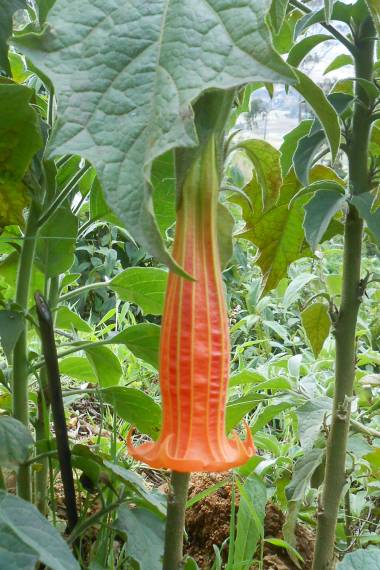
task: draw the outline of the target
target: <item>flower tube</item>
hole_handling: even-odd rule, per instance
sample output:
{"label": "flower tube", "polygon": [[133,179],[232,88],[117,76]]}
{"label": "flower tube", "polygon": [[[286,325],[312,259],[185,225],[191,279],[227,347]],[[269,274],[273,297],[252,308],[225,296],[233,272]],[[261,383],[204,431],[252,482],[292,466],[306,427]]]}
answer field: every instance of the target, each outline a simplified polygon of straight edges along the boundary
{"label": "flower tube", "polygon": [[217,234],[218,178],[215,153],[215,141],[212,137],[188,170],[184,183],[177,218],[173,257],[195,280],[191,282],[172,272],[169,277],[162,323],[160,351],[160,381],[163,409],[163,426],[158,440],[133,447],[131,431],[128,438],[128,447],[130,455],[156,468],[169,468],[179,472],[202,471],[223,471],[246,462],[255,453],[251,434],[248,428],[245,442],[241,441],[235,433],[230,440],[225,433],[225,417],[230,355],[228,322],[221,271]]}

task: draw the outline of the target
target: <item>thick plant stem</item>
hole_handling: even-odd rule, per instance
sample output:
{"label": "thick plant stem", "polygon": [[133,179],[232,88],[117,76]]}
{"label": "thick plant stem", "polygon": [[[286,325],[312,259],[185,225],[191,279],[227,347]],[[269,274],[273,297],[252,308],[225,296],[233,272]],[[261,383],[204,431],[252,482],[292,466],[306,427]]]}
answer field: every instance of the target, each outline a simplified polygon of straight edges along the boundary
{"label": "thick plant stem", "polygon": [[[347,442],[350,422],[351,401],[355,374],[356,354],[356,330],[357,318],[363,292],[363,284],[360,279],[361,259],[361,250],[363,235],[363,223],[354,207],[350,206],[345,225],[342,293],[340,310],[335,325],[336,349],[335,376],[335,389],[331,429],[328,437],[324,485],[318,508],[318,524],[314,558],[313,570],[332,570],[335,566],[334,546],[336,525],[342,493],[345,483],[345,469]],[[368,165],[368,144],[370,131],[371,111],[365,104],[367,96],[357,81],[356,90],[357,100],[354,110],[351,137],[349,145],[349,181],[351,194],[358,194],[368,191],[369,180]],[[373,67],[373,25],[368,19],[362,26],[356,39],[356,54],[355,58],[357,78],[371,80]]]}
{"label": "thick plant stem", "polygon": [[[16,285],[16,296],[15,300],[18,305],[25,313],[28,307],[28,300],[36,242],[36,236],[38,229],[38,221],[39,209],[37,204],[33,201],[31,205],[27,223],[18,267],[18,271]],[[27,346],[27,321],[25,320],[24,328],[16,344],[13,355],[13,416],[27,427],[29,427],[28,393],[28,380],[29,368]],[[19,496],[27,500],[31,500],[31,491],[30,470],[29,466],[20,466],[17,477],[17,492]]]}
{"label": "thick plant stem", "polygon": [[336,379],[332,423],[327,446],[326,468],[323,492],[318,512],[318,527],[314,559],[314,570],[329,570],[334,568],[334,549],[335,529],[341,496],[345,482],[345,467],[347,440],[350,418],[350,400],[352,396],[355,371],[355,334],[358,310],[360,303],[360,274],[362,231],[362,221],[358,216],[356,210],[352,208],[347,217],[345,229],[345,240],[343,270],[343,280],[342,301],[336,326]]}
{"label": "thick plant stem", "polygon": [[167,517],[165,539],[165,546],[163,564],[163,570],[180,570],[183,557],[183,541],[187,495],[190,475],[189,473],[181,473],[172,471],[170,489],[168,494]]}

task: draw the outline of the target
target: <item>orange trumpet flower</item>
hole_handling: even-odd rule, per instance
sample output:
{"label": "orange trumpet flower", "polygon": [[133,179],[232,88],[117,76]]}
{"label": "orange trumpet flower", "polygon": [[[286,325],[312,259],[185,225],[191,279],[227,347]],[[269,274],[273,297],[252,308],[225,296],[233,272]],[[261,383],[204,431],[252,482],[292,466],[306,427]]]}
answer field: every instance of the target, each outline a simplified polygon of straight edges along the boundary
{"label": "orange trumpet flower", "polygon": [[180,472],[203,471],[223,471],[246,462],[256,452],[248,426],[245,443],[241,441],[235,433],[230,440],[225,433],[225,416],[230,356],[228,321],[224,295],[217,236],[218,179],[215,152],[215,141],[212,137],[187,173],[178,210],[173,257],[196,281],[189,281],[171,272],[169,277],[162,323],[160,353],[160,381],[163,409],[163,426],[158,440],[133,447],[131,431],[128,438],[128,450],[132,456],[156,468],[168,468]]}

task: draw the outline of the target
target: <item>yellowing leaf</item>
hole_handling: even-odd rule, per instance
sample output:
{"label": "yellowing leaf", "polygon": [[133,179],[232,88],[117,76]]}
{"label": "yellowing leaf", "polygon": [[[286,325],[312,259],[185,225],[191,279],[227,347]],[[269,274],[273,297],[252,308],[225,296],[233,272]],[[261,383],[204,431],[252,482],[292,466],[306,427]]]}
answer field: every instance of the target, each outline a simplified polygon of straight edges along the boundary
{"label": "yellowing leaf", "polygon": [[282,181],[280,161],[280,153],[277,149],[267,142],[263,140],[252,139],[243,141],[239,144],[239,148],[243,148],[250,159],[254,167],[254,180],[260,185],[264,210],[272,206],[277,202]]}
{"label": "yellowing leaf", "polygon": [[29,103],[33,92],[26,87],[12,83],[0,83],[0,228],[12,224],[20,224],[22,220],[22,210],[27,205],[28,199],[26,187],[22,180],[25,173],[33,156],[42,146],[42,140],[37,115]]}
{"label": "yellowing leaf", "polygon": [[292,171],[286,178],[282,187],[279,202],[275,207],[264,213],[259,217],[254,217],[252,226],[240,236],[253,242],[259,249],[257,262],[263,273],[263,292],[265,293],[273,289],[286,274],[289,264],[303,256],[311,255],[310,249],[304,247],[305,243],[304,232],[302,225],[304,217],[304,211],[303,206],[307,198],[303,197],[294,202],[292,206],[288,206],[290,199],[299,191],[300,185]]}
{"label": "yellowing leaf", "polygon": [[0,177],[0,229],[8,225],[21,225],[23,221],[22,214],[23,209],[28,205],[28,198],[27,189],[24,183],[20,181],[15,181]]}
{"label": "yellowing leaf", "polygon": [[316,358],[318,356],[323,346],[324,342],[329,334],[331,322],[327,306],[323,303],[314,303],[310,305],[302,312],[301,317],[302,323]]}

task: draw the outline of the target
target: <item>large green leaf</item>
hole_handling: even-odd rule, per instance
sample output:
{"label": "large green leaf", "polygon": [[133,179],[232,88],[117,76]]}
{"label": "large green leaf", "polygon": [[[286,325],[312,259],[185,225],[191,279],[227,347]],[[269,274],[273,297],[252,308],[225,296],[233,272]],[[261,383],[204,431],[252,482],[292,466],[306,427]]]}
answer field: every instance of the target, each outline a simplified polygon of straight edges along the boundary
{"label": "large green leaf", "polygon": [[265,483],[255,474],[251,474],[247,479],[242,489],[237,517],[236,532],[236,536],[234,548],[234,567],[244,570],[251,568],[253,556],[256,550],[257,544],[260,538],[265,516],[265,507],[267,500],[267,496]]}
{"label": "large green leaf", "polygon": [[161,315],[163,310],[164,298],[168,276],[168,272],[162,269],[150,267],[132,267],[126,269],[117,275],[110,281],[109,286],[123,301],[133,302],[139,305],[146,314]]}
{"label": "large green leaf", "polygon": [[302,323],[312,348],[315,357],[317,358],[323,346],[324,342],[328,336],[330,331],[331,321],[327,305],[323,303],[311,303],[301,314]]}
{"label": "large green leaf", "polygon": [[[24,566],[3,566],[3,568],[18,570],[33,570],[35,566],[31,564],[31,560],[36,559],[53,570],[80,570],[79,564],[72,554],[66,543],[59,533],[32,504],[17,497],[7,494],[0,490],[0,552],[5,551],[5,561],[10,553],[24,562]],[[9,536],[13,537],[11,543],[3,539]],[[8,558],[14,563],[13,557]]]}
{"label": "large green leaf", "polygon": [[38,559],[37,553],[20,540],[12,530],[0,523],[0,541],[1,563],[2,567],[7,570],[35,570]]}
{"label": "large green leaf", "polygon": [[108,347],[102,346],[95,346],[92,348],[86,348],[86,354],[95,375],[100,386],[103,387],[115,386],[119,383],[122,373],[122,369],[118,358]]}
{"label": "large green leaf", "polygon": [[111,387],[102,390],[103,399],[108,403],[112,405],[116,413],[124,420],[137,427],[142,432],[157,440],[161,424],[161,408],[152,398],[140,390],[123,387]]}
{"label": "large green leaf", "polygon": [[127,554],[133,558],[139,565],[140,570],[162,570],[162,559],[164,548],[165,524],[159,517],[148,510],[144,508],[130,508],[123,504],[117,511],[117,518],[113,526],[119,531],[127,535]]}
{"label": "large green leaf", "polygon": [[104,194],[99,181],[98,177],[96,177],[92,184],[90,196],[90,218],[92,221],[103,220],[108,222],[112,224],[122,226],[122,224],[120,220],[117,216],[111,209],[105,199]]}
{"label": "large green leaf", "polygon": [[30,101],[34,91],[23,86],[11,83],[0,83],[0,229],[6,225],[17,224],[22,224],[23,220],[22,213],[28,202],[27,188],[22,179],[34,154],[41,148],[42,141],[37,114],[31,106]]}
{"label": "large green leaf", "polygon": [[337,570],[378,570],[380,567],[380,550],[375,547],[374,548],[360,549],[345,555],[343,561],[339,562],[337,566]]}
{"label": "large green leaf", "polygon": [[342,193],[341,187],[337,184],[337,189],[322,189],[317,191],[309,202],[305,206],[305,213],[304,226],[306,239],[313,250],[315,250],[322,239],[332,219],[338,211],[342,209],[346,203],[346,198]]}
{"label": "large green leaf", "polygon": [[190,0],[179,2],[158,0],[153,4],[136,0],[57,0],[48,17],[48,26],[42,35],[32,34],[19,37],[15,43],[55,85],[58,101],[58,117],[50,144],[50,156],[72,153],[82,155],[95,166],[108,202],[135,238],[145,244],[149,251],[173,267],[173,262],[166,251],[154,217],[149,181],[153,159],[178,146],[195,146],[197,142],[190,105],[204,91],[211,88],[227,89],[254,81],[293,81],[292,71],[272,48],[266,22],[271,0],[243,0],[237,7],[235,0],[205,2]]}
{"label": "large green leaf", "polygon": [[302,96],[310,106],[322,125],[329,143],[333,163],[337,155],[340,143],[340,126],[337,113],[325,95],[322,89],[317,85],[305,74],[298,70],[296,71],[298,82],[294,87]]}
{"label": "large green leaf", "polygon": [[0,466],[4,466],[12,469],[16,468],[21,464],[25,462],[29,455],[31,446],[33,445],[33,439],[28,429],[20,422],[12,417],[2,416],[0,419]]}
{"label": "large green leaf", "polygon": [[147,362],[158,369],[159,365],[160,326],[150,323],[142,323],[130,326],[110,339],[110,344],[125,344],[130,351],[137,357]]}
{"label": "large green leaf", "polygon": [[70,210],[69,203],[57,209],[52,216],[42,227],[39,232],[36,250],[36,260],[39,266],[47,277],[54,277],[59,275],[70,269],[74,261],[75,246],[78,229],[78,219]]}
{"label": "large green leaf", "polygon": [[0,32],[0,69],[4,70],[8,76],[11,72],[7,55],[8,53],[8,48],[7,41],[12,32],[12,21],[14,12],[21,9],[25,9],[27,6],[26,0],[2,0],[1,5]]}

